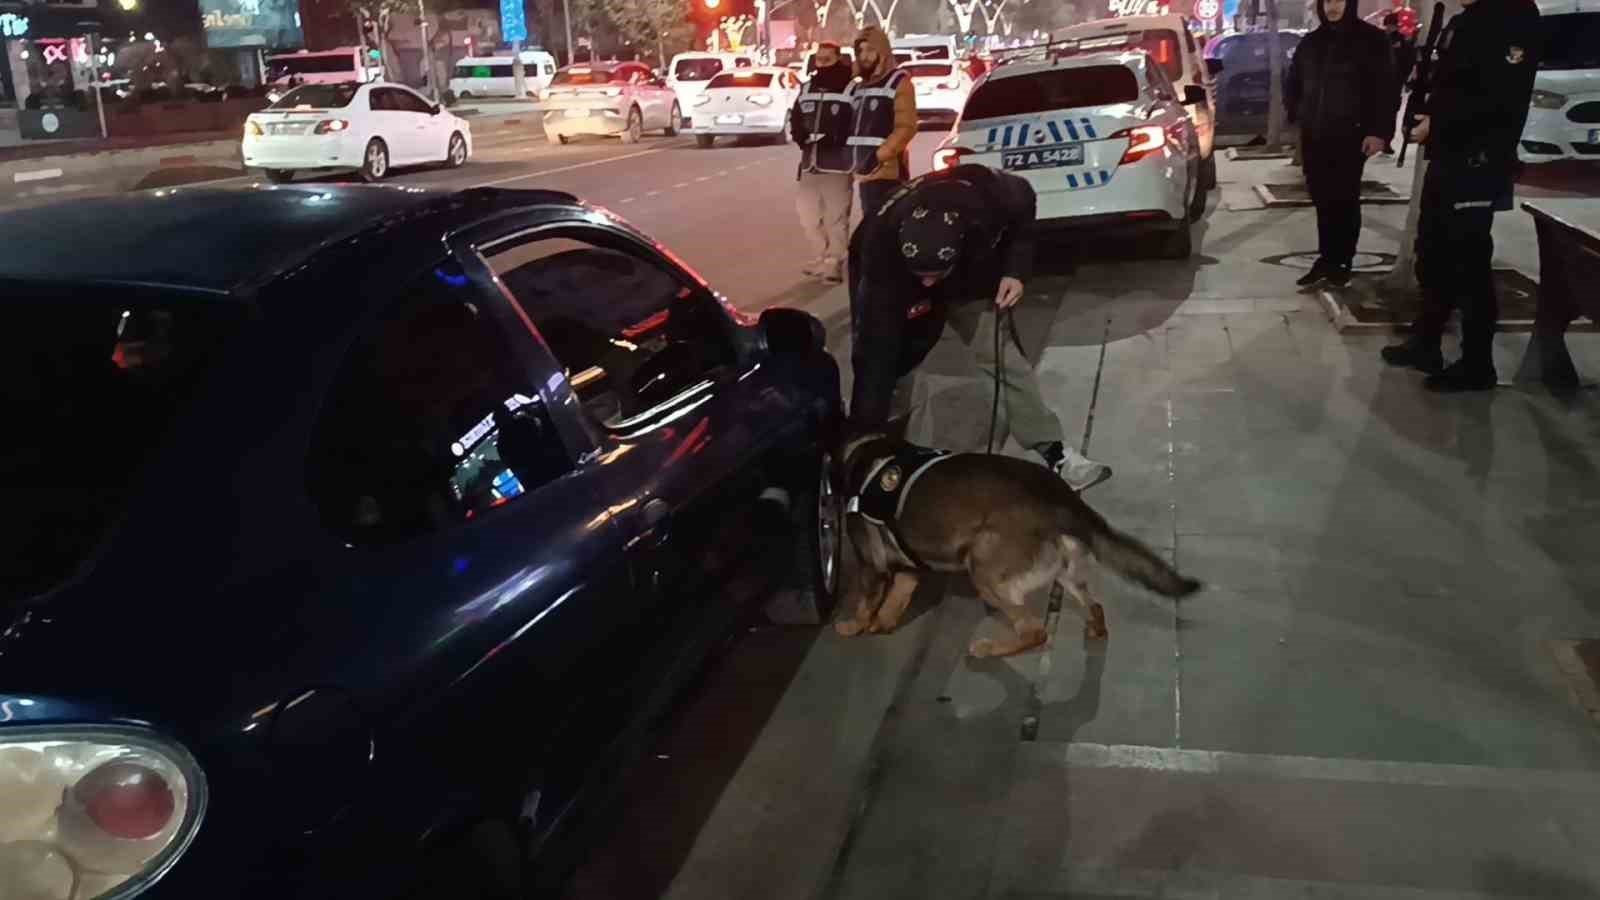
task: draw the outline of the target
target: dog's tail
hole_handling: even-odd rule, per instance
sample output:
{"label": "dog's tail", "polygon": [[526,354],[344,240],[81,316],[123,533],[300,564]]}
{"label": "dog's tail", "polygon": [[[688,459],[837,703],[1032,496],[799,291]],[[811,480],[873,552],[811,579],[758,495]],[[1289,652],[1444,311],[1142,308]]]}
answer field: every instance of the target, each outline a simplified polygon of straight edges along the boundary
{"label": "dog's tail", "polygon": [[1182,597],[1195,593],[1203,585],[1197,580],[1183,576],[1152,550],[1131,536],[1117,531],[1107,524],[1093,530],[1089,548],[1100,562],[1121,575],[1165,596]]}

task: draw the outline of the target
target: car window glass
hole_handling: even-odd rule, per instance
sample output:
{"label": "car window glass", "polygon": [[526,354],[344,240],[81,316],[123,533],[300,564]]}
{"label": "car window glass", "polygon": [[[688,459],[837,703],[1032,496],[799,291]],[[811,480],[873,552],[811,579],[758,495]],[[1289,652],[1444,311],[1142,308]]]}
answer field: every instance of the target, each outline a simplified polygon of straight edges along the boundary
{"label": "car window glass", "polygon": [[502,332],[460,286],[466,280],[459,272],[439,269],[420,277],[379,319],[368,326],[347,355],[327,396],[313,441],[308,478],[310,492],[327,526],[353,546],[388,543],[461,523],[530,494],[572,469],[571,460],[526,372]]}
{"label": "car window glass", "polygon": [[430,113],[432,109],[431,105],[421,97],[408,91],[390,91],[394,94],[398,109],[402,111],[420,113]]}
{"label": "car window glass", "polygon": [[620,240],[593,234],[594,242],[574,235],[549,237],[495,255],[489,262],[536,327],[567,376],[591,420],[610,429],[630,427],[662,403],[730,373],[736,360],[729,318],[715,299]]}
{"label": "car window glass", "polygon": [[1158,66],[1146,66],[1146,74],[1151,86],[1152,91],[1157,98],[1165,100],[1177,100],[1176,89],[1162,68]]}
{"label": "car window glass", "polygon": [[382,89],[378,89],[370,92],[368,96],[369,109],[373,111],[384,111],[389,109],[386,98],[388,91]]}
{"label": "car window glass", "polygon": [[1140,92],[1137,78],[1126,66],[1112,64],[1046,70],[1031,74],[987,81],[975,90],[968,102],[963,115],[968,121],[1055,110],[1082,108],[1137,101]]}

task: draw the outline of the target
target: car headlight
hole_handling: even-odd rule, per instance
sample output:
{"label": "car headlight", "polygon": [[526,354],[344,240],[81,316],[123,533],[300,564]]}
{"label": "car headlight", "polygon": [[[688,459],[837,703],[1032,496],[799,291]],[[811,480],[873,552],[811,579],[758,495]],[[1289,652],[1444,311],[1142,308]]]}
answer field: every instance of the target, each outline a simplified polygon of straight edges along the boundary
{"label": "car headlight", "polygon": [[203,817],[206,797],[203,776],[193,758],[181,748],[135,729],[67,728],[22,728],[0,732],[0,853],[0,886],[33,900],[121,900],[138,894],[169,870],[191,841]]}
{"label": "car headlight", "polygon": [[1550,109],[1562,109],[1568,101],[1568,96],[1543,90],[1533,90],[1530,103],[1533,108]]}

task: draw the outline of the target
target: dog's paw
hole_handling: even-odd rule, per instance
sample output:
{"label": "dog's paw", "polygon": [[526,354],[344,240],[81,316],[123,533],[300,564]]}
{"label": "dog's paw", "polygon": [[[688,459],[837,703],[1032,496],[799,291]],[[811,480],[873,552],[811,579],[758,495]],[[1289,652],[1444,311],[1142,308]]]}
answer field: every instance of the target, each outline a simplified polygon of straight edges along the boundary
{"label": "dog's paw", "polygon": [[1104,616],[1103,608],[1100,604],[1096,603],[1091,606],[1084,630],[1085,638],[1092,640],[1102,640],[1107,639],[1109,635]]}
{"label": "dog's paw", "polygon": [[894,622],[888,622],[881,619],[874,619],[867,631],[872,634],[888,634],[893,632],[896,628],[898,623]]}
{"label": "dog's paw", "polygon": [[843,620],[835,623],[834,627],[837,634],[844,637],[850,637],[858,635],[863,631],[863,627],[859,622],[852,620]]}
{"label": "dog's paw", "polygon": [[997,651],[997,646],[995,642],[989,639],[976,639],[969,646],[969,655],[975,658],[987,658],[995,655]]}

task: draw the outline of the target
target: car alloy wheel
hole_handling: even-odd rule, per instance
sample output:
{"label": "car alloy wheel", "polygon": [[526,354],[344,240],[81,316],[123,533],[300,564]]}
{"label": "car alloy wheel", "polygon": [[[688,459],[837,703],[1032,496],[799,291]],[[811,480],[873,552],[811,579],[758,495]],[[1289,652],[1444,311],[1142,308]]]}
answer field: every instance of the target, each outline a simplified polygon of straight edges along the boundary
{"label": "car alloy wheel", "polygon": [[381,140],[375,138],[369,142],[365,151],[361,174],[364,180],[371,182],[380,180],[386,176],[389,168],[389,158],[386,146]]}
{"label": "car alloy wheel", "polygon": [[681,109],[675,101],[672,106],[668,124],[664,131],[665,136],[670,137],[676,136],[682,128],[682,122]]}
{"label": "car alloy wheel", "polygon": [[464,138],[457,132],[450,138],[447,160],[448,164],[453,168],[463,165],[467,158],[467,151]]}
{"label": "car alloy wheel", "polygon": [[627,144],[637,143],[640,139],[642,134],[642,117],[637,107],[630,109],[625,130],[620,135],[621,142]]}

